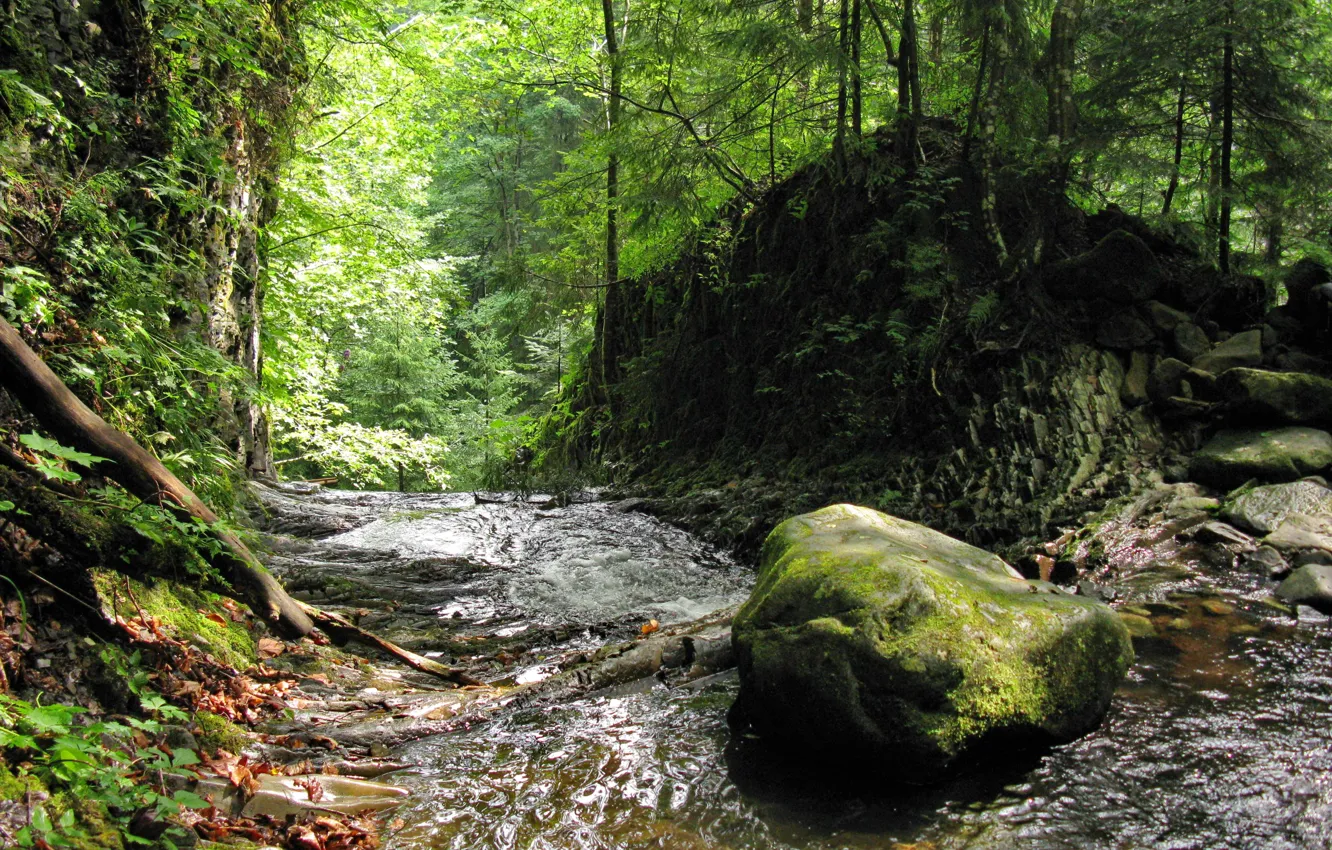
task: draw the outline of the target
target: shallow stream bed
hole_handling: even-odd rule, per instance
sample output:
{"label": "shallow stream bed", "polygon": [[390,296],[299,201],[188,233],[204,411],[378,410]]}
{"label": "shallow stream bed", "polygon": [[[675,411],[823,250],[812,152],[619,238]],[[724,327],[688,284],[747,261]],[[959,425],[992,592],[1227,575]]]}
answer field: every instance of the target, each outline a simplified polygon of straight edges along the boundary
{"label": "shallow stream bed", "polygon": [[[385,833],[389,850],[437,848],[927,848],[1308,848],[1332,846],[1332,624],[1304,609],[1298,619],[1267,606],[1268,586],[1225,565],[1188,562],[1159,572],[1172,577],[1166,584],[1138,582],[1131,602],[1150,616],[1158,636],[1134,641],[1139,657],[1099,730],[1071,744],[978,770],[945,785],[912,789],[890,763],[874,776],[849,776],[788,766],[766,744],[732,737],[724,718],[737,687],[732,673],[672,689],[658,683],[500,714],[495,721],[405,744],[392,755],[417,767],[387,777],[414,792]],[[608,639],[629,637],[648,619],[677,623],[744,598],[747,573],[693,538],[652,519],[607,505],[474,504],[469,497],[323,493],[311,498],[353,517],[356,528],[313,544],[290,544],[279,568],[287,576],[316,575],[355,583],[357,600],[374,588],[371,614],[398,635],[429,635],[417,647],[466,660],[457,647],[507,634],[508,649],[487,676],[498,683],[533,676]],[[1110,550],[1132,577],[1152,568],[1139,550]]]}

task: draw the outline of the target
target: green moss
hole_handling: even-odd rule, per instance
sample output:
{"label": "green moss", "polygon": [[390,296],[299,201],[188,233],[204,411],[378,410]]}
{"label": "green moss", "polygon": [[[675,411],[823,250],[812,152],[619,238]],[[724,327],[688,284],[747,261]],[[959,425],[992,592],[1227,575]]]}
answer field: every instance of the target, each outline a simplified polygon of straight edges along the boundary
{"label": "green moss", "polygon": [[0,761],[0,800],[9,801],[15,801],[22,800],[25,794],[32,792],[46,793],[46,786],[37,778],[30,775],[16,776],[3,761]]}
{"label": "green moss", "polygon": [[250,737],[243,729],[226,718],[208,711],[198,711],[194,717],[199,729],[197,739],[201,747],[210,752],[220,748],[237,755],[249,743]]}
{"label": "green moss", "polygon": [[[108,608],[114,599],[117,613],[124,617],[138,616],[139,611],[157,619],[171,637],[189,642],[212,654],[222,663],[243,670],[256,662],[255,641],[243,623],[232,622],[229,610],[222,605],[222,597],[164,578],[146,584],[130,578],[126,592],[126,578],[110,572],[96,572],[93,582]],[[224,622],[219,623],[209,617],[211,613]]]}
{"label": "green moss", "polygon": [[124,846],[121,825],[111,818],[103,804],[92,800],[82,799],[69,792],[61,792],[50,799],[48,806],[53,821],[59,819],[66,811],[73,811],[75,818],[74,828],[61,835],[73,850],[121,850]]}
{"label": "green moss", "polygon": [[743,683],[758,690],[748,704],[766,706],[760,712],[809,727],[809,717],[821,717],[819,726],[847,731],[813,733],[843,746],[897,751],[923,771],[948,762],[990,732],[1023,735],[1038,731],[1062,740],[1091,728],[1133,656],[1126,629],[1107,606],[1060,592],[1051,584],[1021,580],[995,556],[917,525],[840,505],[783,524],[766,540],[758,585],[733,622]]}

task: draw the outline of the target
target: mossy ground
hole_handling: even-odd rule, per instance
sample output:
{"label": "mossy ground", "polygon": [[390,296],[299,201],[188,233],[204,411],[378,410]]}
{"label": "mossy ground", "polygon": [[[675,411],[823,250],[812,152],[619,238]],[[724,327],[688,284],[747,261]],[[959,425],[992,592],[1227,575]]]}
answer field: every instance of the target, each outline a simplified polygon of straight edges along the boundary
{"label": "mossy ground", "polygon": [[93,582],[104,605],[122,617],[129,618],[143,613],[158,620],[169,636],[195,644],[224,664],[242,671],[256,662],[255,639],[244,622],[235,622],[232,617],[234,609],[224,604],[223,597],[173,580],[160,578],[143,582],[112,573],[100,571],[93,573]]}

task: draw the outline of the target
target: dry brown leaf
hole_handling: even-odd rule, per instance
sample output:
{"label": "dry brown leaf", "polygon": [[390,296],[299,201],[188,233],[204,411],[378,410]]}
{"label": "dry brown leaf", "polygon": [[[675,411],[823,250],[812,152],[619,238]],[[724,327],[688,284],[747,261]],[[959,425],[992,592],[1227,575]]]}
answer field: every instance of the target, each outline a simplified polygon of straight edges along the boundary
{"label": "dry brown leaf", "polygon": [[304,779],[296,780],[294,784],[306,791],[310,802],[317,803],[323,800],[325,796],[325,791],[323,786],[316,777],[311,776]]}
{"label": "dry brown leaf", "polygon": [[660,627],[658,620],[654,619],[650,619],[647,623],[642,625],[640,630],[642,635],[647,635],[658,631]]}
{"label": "dry brown leaf", "polygon": [[286,648],[284,643],[276,639],[264,637],[259,639],[256,647],[259,658],[264,659],[276,657],[281,655],[285,652]]}
{"label": "dry brown leaf", "polygon": [[199,611],[206,619],[218,625],[225,627],[229,624],[227,619],[214,612]]}

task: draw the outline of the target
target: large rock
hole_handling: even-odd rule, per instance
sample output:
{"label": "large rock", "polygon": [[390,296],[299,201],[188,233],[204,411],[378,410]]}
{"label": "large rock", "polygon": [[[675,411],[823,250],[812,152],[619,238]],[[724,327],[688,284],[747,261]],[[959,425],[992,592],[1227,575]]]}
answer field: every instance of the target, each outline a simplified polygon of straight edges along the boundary
{"label": "large rock", "polygon": [[[1264,544],[1273,548],[1289,557],[1297,557],[1313,553],[1332,553],[1332,517],[1297,513],[1293,513],[1285,517],[1275,530],[1264,538]],[[1323,557],[1316,560],[1327,562],[1328,558]]]}
{"label": "large rock", "polygon": [[1195,368],[1218,375],[1234,368],[1253,368],[1261,365],[1263,357],[1261,330],[1256,329],[1236,334],[1215,346],[1211,351],[1196,358],[1192,364]]}
{"label": "large rock", "polygon": [[757,586],[732,623],[742,685],[732,717],[802,756],[844,764],[872,765],[887,779],[912,782],[936,778],[965,753],[1035,740],[1069,741],[1097,725],[1133,656],[1128,631],[1105,604],[1065,593],[1049,583],[1025,581],[999,557],[918,525],[862,507],[836,505],[782,522],[765,541]]}
{"label": "large rock", "polygon": [[1332,613],[1332,566],[1319,564],[1310,564],[1297,569],[1279,585],[1276,592],[1279,597],[1291,603],[1308,605],[1326,613]]}
{"label": "large rock", "polygon": [[1268,481],[1291,481],[1317,472],[1332,464],[1332,436],[1324,431],[1302,427],[1289,427],[1263,431],[1253,430],[1220,431],[1190,459],[1189,472],[1193,480],[1223,489],[1231,489],[1253,478]]}
{"label": "large rock", "polygon": [[1225,515],[1228,520],[1238,526],[1257,533],[1265,534],[1273,532],[1292,514],[1332,514],[1332,490],[1314,481],[1305,480],[1257,487],[1243,493],[1237,497],[1226,507]]}
{"label": "large rock", "polygon": [[1212,345],[1205,332],[1199,327],[1191,322],[1182,322],[1173,329],[1173,339],[1175,351],[1183,362],[1191,363],[1208,353],[1211,349]]}
{"label": "large rock", "polygon": [[1239,417],[1273,423],[1322,424],[1332,422],[1332,380],[1314,375],[1295,372],[1276,372],[1247,368],[1235,368],[1224,373],[1219,380],[1219,390],[1234,414]]}
{"label": "large rock", "polygon": [[1132,304],[1151,298],[1160,287],[1163,277],[1161,267],[1151,249],[1139,238],[1123,230],[1115,230],[1102,239],[1092,250],[1084,254],[1053,264],[1046,272],[1045,285],[1053,297],[1065,299],[1106,300],[1121,304]]}
{"label": "large rock", "polygon": [[1190,371],[1189,365],[1180,360],[1173,358],[1165,358],[1158,362],[1152,373],[1148,383],[1147,391],[1151,400],[1158,405],[1165,405],[1171,398],[1180,395],[1183,381]]}
{"label": "large rock", "polygon": [[1155,333],[1149,324],[1132,310],[1124,310],[1114,315],[1099,325],[1096,331],[1096,341],[1105,348],[1128,350],[1144,347],[1155,341]]}

